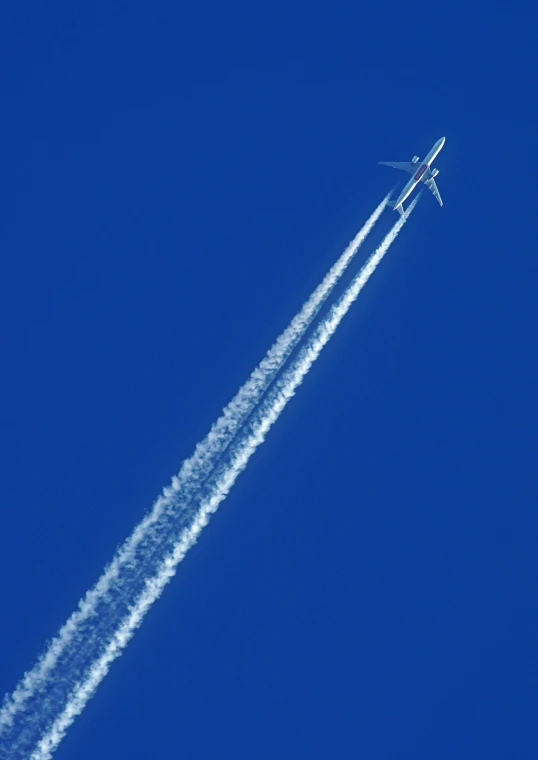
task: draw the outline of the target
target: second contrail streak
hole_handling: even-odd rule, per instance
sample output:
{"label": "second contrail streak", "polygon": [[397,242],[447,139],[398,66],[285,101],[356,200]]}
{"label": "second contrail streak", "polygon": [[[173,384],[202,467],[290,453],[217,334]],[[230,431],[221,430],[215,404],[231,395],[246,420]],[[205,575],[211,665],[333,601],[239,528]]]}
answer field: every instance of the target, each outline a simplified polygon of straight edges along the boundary
{"label": "second contrail streak", "polygon": [[[187,552],[196,542],[200,533],[221,502],[228,494],[236,479],[265,437],[352,305],[402,228],[417,202],[418,197],[410,206],[404,217],[397,222],[348,287],[322,320],[296,358],[277,380],[255,409],[247,421],[243,420],[241,431],[228,449],[223,463],[217,467],[215,473],[201,490],[199,499],[179,525],[184,527],[169,537],[169,550],[163,552],[154,572],[149,568],[143,579],[141,590],[134,603],[127,606],[127,613],[120,619],[116,618],[110,628],[99,628],[99,655],[86,663],[82,677],[70,679],[72,686],[66,699],[60,701],[48,700],[49,715],[41,717],[47,726],[31,755],[31,760],[48,760],[75,718],[83,709],[108,671],[111,664],[121,653],[142,621],[146,613],[161,593]],[[164,536],[162,547],[167,547]]]}
{"label": "second contrail streak", "polygon": [[6,698],[0,712],[0,748],[3,734],[9,732],[18,714],[27,710],[31,721],[33,709],[32,703],[60,663],[64,664],[69,649],[75,641],[89,638],[85,627],[98,613],[100,605],[111,591],[125,584],[124,570],[137,566],[143,557],[160,545],[181,505],[186,506],[213,470],[217,463],[305,333],[387,205],[388,195],[378,206],[367,221],[265,356],[212,427],[207,436],[197,445],[193,455],[184,461],[178,475],[173,477],[171,484],[156,501],[152,509],[135,528],[130,536],[120,548],[96,584],[79,603],[78,607],[61,629],[33,668],[27,672],[10,697]]}

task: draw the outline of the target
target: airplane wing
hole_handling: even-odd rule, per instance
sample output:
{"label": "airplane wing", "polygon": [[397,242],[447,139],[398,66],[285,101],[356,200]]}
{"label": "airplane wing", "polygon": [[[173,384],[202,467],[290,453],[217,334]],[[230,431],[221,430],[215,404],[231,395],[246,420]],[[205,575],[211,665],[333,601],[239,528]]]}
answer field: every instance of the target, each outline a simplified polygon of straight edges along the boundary
{"label": "airplane wing", "polygon": [[408,162],[379,162],[379,164],[390,166],[390,167],[402,170],[410,174],[413,174],[415,170],[415,164]]}
{"label": "airplane wing", "polygon": [[440,195],[434,179],[433,177],[425,182],[425,184],[431,191],[441,206],[443,206],[443,202]]}

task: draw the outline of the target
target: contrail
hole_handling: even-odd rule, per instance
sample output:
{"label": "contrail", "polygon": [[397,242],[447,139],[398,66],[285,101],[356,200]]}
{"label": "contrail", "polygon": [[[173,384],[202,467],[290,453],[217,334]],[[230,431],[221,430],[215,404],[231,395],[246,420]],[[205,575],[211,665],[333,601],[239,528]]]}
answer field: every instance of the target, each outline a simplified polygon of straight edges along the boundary
{"label": "contrail", "polygon": [[112,662],[119,656],[141,623],[146,613],[159,596],[170,579],[175,575],[178,565],[193,545],[212,514],[227,495],[241,472],[299,386],[368,280],[397,236],[418,201],[418,196],[404,215],[394,226],[345,291],[322,320],[289,368],[285,369],[245,424],[244,429],[230,448],[225,462],[218,470],[216,477],[196,508],[191,512],[188,526],[170,540],[171,549],[159,563],[156,574],[145,576],[143,591],[111,634],[103,634],[99,656],[89,664],[82,678],[75,684],[63,704],[52,703],[50,712],[61,710],[42,735],[30,756],[31,760],[49,760],[74,719],[83,709],[108,671]]}
{"label": "contrail", "polygon": [[179,499],[188,504],[194,493],[205,480],[244,422],[251,413],[308,328],[387,205],[388,195],[379,205],[269,351],[223,412],[206,437],[196,447],[194,454],[183,463],[179,473],[156,501],[152,509],[135,528],[132,534],[118,550],[98,581],[79,603],[78,608],[63,626],[34,667],[27,672],[10,697],[6,697],[0,712],[0,737],[12,726],[16,715],[27,708],[28,703],[43,685],[85,623],[95,616],[96,611],[113,586],[123,583],[122,570],[136,565],[138,556],[148,551],[148,542],[157,546],[168,526],[162,516],[177,512]]}

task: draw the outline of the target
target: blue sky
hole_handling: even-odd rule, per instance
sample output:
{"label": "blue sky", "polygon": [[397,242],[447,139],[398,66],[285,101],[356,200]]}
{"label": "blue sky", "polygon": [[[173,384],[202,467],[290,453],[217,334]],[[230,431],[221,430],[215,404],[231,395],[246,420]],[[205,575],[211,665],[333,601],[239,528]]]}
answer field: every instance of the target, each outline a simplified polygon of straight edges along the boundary
{"label": "blue sky", "polygon": [[[422,156],[442,134],[448,139],[437,161],[443,208],[425,196],[394,246],[163,596],[58,750],[57,758],[177,757],[284,758],[536,758],[538,615],[536,588],[536,300],[535,222],[537,10],[532,3],[304,3],[215,3],[11,4],[0,29],[2,113],[0,310],[2,315],[0,573],[1,626],[0,691],[11,690],[193,447],[398,176],[375,162]],[[394,216],[387,210],[375,235],[388,230]]]}

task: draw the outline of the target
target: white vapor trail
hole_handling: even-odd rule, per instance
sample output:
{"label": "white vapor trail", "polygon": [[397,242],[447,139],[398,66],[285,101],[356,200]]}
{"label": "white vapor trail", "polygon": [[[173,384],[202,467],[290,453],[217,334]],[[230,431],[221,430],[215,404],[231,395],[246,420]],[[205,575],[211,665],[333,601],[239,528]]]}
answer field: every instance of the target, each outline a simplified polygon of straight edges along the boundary
{"label": "white vapor trail", "polygon": [[198,504],[191,509],[188,526],[184,528],[168,553],[160,561],[154,574],[146,576],[141,593],[112,633],[103,638],[99,654],[88,666],[80,680],[75,683],[64,704],[57,707],[61,711],[42,735],[29,760],[49,760],[74,719],[83,709],[108,671],[112,662],[121,654],[151,606],[161,594],[165,586],[176,573],[177,567],[187,552],[196,542],[202,530],[223,499],[227,496],[236,479],[281,413],[350,308],[397,236],[418,201],[418,196],[403,217],[399,219],[345,291],[322,320],[290,366],[284,370],[244,426],[245,429],[231,446],[225,463],[214,482]]}
{"label": "white vapor trail", "polygon": [[27,710],[31,712],[32,702],[43,688],[47,688],[51,675],[76,641],[82,640],[85,630],[113,589],[117,591],[125,582],[124,574],[136,571],[144,555],[157,549],[177,515],[178,507],[187,505],[214,469],[217,463],[305,333],[387,205],[388,195],[378,206],[367,221],[265,356],[261,362],[225,409],[208,434],[196,447],[193,455],[184,461],[178,474],[172,478],[172,484],[163,490],[150,511],[135,528],[132,534],[117,551],[112,561],[106,568],[96,584],[79,603],[78,608],[63,626],[32,669],[26,673],[11,695],[6,697],[0,711],[0,750],[3,735],[9,732],[19,714]]}

